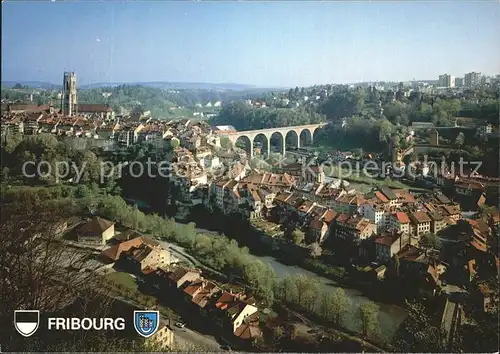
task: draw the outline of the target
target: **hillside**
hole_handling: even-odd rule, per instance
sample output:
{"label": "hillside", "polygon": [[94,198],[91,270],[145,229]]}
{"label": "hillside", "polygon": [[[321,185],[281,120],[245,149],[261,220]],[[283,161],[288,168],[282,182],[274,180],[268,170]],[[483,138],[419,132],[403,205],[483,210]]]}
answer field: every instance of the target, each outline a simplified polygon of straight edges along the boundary
{"label": "hillside", "polygon": [[[257,88],[255,86],[235,83],[202,83],[180,82],[172,82],[161,81],[157,82],[131,82],[109,83],[98,83],[79,85],[79,89],[87,89],[122,86],[122,85],[139,86],[163,89],[164,90],[180,89],[185,90],[220,90],[239,91]],[[17,84],[18,84],[32,88],[53,89],[57,89],[62,87],[62,85],[48,82],[36,81],[2,81],[2,87],[11,88]]]}

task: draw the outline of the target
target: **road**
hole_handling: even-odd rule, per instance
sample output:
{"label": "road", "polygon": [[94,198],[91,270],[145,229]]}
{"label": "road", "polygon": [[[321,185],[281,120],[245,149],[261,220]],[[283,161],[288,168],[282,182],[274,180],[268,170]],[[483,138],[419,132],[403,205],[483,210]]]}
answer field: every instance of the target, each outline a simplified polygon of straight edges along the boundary
{"label": "road", "polygon": [[220,351],[220,344],[216,341],[214,337],[210,336],[206,336],[201,334],[186,327],[182,329],[173,326],[172,328],[174,332],[174,339],[180,350],[187,351],[198,351],[202,349],[205,351],[216,352]]}
{"label": "road", "polygon": [[[220,351],[220,344],[211,336],[207,336],[186,327],[182,329],[175,327],[172,322],[171,327],[174,333],[174,340],[178,346],[178,348],[173,348],[180,351],[188,351],[190,352],[203,350],[204,351]],[[121,301],[139,309],[143,307],[131,299],[120,296],[115,296],[114,299]],[[160,320],[160,324],[167,325],[170,323],[165,320]]]}

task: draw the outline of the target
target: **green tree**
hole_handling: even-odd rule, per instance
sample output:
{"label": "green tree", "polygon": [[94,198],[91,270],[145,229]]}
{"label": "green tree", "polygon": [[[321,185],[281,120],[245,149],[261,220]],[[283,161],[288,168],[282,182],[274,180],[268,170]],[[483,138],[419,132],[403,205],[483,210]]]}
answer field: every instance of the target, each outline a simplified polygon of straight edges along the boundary
{"label": "green tree", "polygon": [[369,300],[361,305],[359,309],[359,313],[362,331],[363,336],[368,337],[372,337],[375,335],[379,325],[378,317],[379,311],[379,306]]}
{"label": "green tree", "polygon": [[291,238],[293,242],[297,245],[301,245],[305,238],[305,236],[304,232],[299,229],[296,229],[291,232]]}
{"label": "green tree", "polygon": [[265,264],[259,260],[255,260],[244,267],[243,274],[245,279],[255,291],[256,295],[265,301],[267,305],[272,305],[274,298],[274,289],[276,280],[276,276],[274,270],[269,264]]}
{"label": "green tree", "polygon": [[278,298],[282,300],[286,303],[295,303],[298,298],[298,289],[294,277],[289,275],[285,277],[280,281],[276,284],[275,292]]}
{"label": "green tree", "polygon": [[230,149],[232,146],[232,144],[230,140],[227,136],[222,136],[220,139],[221,148],[222,146],[225,149]]}
{"label": "green tree", "polygon": [[178,139],[174,137],[175,138],[172,138],[170,142],[170,146],[174,149],[178,148],[180,146],[180,142],[179,139]]}
{"label": "green tree", "polygon": [[310,256],[314,258],[320,257],[322,253],[322,249],[319,243],[315,242],[310,245],[309,246],[310,252]]}
{"label": "green tree", "polygon": [[313,310],[318,296],[319,290],[318,282],[313,281],[315,280],[304,275],[301,274],[294,277],[294,281],[297,292],[297,304],[302,307],[309,310]]}
{"label": "green tree", "polygon": [[440,249],[441,245],[441,242],[439,238],[436,234],[432,233],[428,233],[424,234],[422,239],[421,241],[421,245],[427,248]]}
{"label": "green tree", "polygon": [[441,328],[435,325],[432,317],[427,314],[427,310],[423,304],[415,302],[407,302],[407,308],[408,316],[400,327],[394,338],[393,343],[397,350],[403,352],[441,352],[446,351],[445,340],[445,336]]}
{"label": "green tree", "polygon": [[350,313],[351,304],[349,299],[345,293],[344,289],[340,288],[336,288],[333,293],[331,298],[332,302],[332,318],[335,324],[341,327],[344,323],[345,318],[348,313]]}
{"label": "green tree", "polygon": [[460,148],[464,145],[465,139],[464,133],[462,132],[460,132],[457,136],[455,140],[455,146],[459,148]]}

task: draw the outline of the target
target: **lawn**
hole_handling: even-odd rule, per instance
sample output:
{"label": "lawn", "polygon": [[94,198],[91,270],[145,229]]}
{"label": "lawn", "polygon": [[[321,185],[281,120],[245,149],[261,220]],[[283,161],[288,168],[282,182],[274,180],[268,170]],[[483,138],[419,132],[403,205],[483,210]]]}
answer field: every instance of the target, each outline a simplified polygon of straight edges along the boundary
{"label": "lawn", "polygon": [[273,236],[279,233],[280,231],[279,229],[280,225],[261,219],[251,219],[250,221],[253,226],[267,233],[272,236]]}
{"label": "lawn", "polygon": [[349,171],[348,169],[340,168],[336,166],[331,167],[325,167],[325,175],[329,177],[340,178],[344,179],[348,181],[356,182],[365,184],[369,185],[382,186],[386,186],[394,188],[403,189],[424,189],[420,187],[411,186],[399,181],[388,179],[380,179],[371,177],[367,174],[362,171]]}
{"label": "lawn", "polygon": [[170,308],[165,303],[159,302],[157,298],[154,296],[142,293],[138,290],[138,286],[135,279],[130,274],[123,272],[114,272],[106,275],[106,279],[115,283],[117,285],[111,287],[111,291],[116,294],[130,299],[147,308],[156,308],[164,316],[175,320],[180,317]]}
{"label": "lawn", "polygon": [[138,287],[136,281],[130,274],[122,272],[114,272],[107,275],[106,276],[107,279],[117,284],[122,286],[127,289],[132,289],[130,290],[136,291]]}

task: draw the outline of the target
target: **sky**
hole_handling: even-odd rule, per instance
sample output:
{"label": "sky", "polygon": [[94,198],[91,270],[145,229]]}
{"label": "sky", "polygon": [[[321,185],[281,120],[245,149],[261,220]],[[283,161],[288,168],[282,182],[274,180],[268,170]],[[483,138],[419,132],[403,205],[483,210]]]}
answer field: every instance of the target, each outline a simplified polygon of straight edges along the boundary
{"label": "sky", "polygon": [[2,5],[2,81],[42,81],[61,83],[64,71],[76,71],[79,84],[161,81],[181,82],[239,83],[265,87],[290,87],[332,83],[347,83],[371,81],[397,81],[437,79],[439,74],[447,73],[462,78],[465,72],[477,71],[487,74],[500,73],[500,5],[499,1],[477,2],[456,0],[443,2],[409,1],[350,2],[282,1],[267,2],[247,1],[136,1],[132,2],[104,1],[26,1],[6,0]]}

